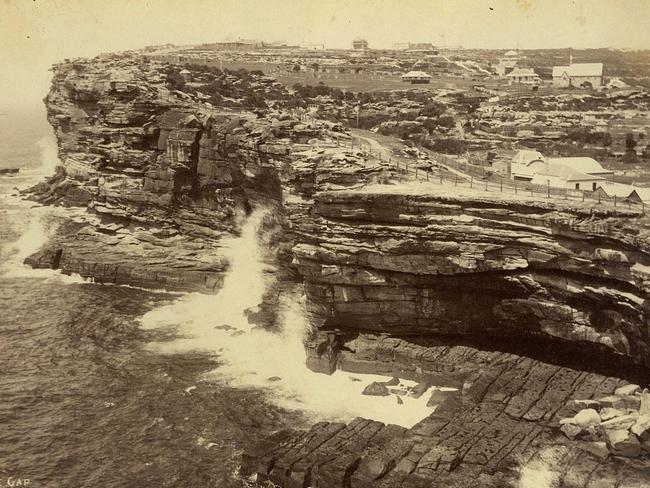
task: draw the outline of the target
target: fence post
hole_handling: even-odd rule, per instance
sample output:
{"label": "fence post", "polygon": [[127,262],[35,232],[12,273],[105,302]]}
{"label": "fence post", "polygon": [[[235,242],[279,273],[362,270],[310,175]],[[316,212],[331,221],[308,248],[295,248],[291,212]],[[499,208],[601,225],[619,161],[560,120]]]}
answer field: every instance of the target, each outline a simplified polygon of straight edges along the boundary
{"label": "fence post", "polygon": [[473,176],[472,174],[470,181],[470,188],[473,188]]}
{"label": "fence post", "polygon": [[500,192],[503,192],[503,179],[501,175],[500,178]]}
{"label": "fence post", "polygon": [[582,200],[584,203],[585,199],[585,192],[587,191],[583,190],[582,193]]}
{"label": "fence post", "polygon": [[443,182],[443,176],[442,171],[439,166],[440,185],[441,184],[442,186]]}
{"label": "fence post", "polygon": [[615,208],[617,204],[617,197],[618,196],[614,195],[614,204]]}
{"label": "fence post", "polygon": [[455,173],[454,177],[455,175],[455,186],[457,186],[458,181],[458,177]]}
{"label": "fence post", "polygon": [[550,182],[551,181],[547,180],[547,198],[550,198]]}
{"label": "fence post", "polygon": [[428,168],[426,171],[426,181],[429,181],[429,174],[430,170]]}
{"label": "fence post", "polygon": [[417,180],[418,176],[418,167],[416,164],[415,171],[415,177]]}
{"label": "fence post", "polygon": [[488,180],[486,177],[485,184],[485,190],[487,193],[488,189]]}

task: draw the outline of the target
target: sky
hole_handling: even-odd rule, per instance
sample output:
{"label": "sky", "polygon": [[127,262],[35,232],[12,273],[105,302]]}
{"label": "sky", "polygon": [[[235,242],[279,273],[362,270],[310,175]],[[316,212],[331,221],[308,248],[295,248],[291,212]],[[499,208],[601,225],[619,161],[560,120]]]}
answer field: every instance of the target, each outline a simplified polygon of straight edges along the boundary
{"label": "sky", "polygon": [[431,42],[436,45],[509,49],[515,48],[582,47],[650,48],[650,0],[318,0],[0,0],[0,110],[11,106],[39,104],[48,89],[50,77],[49,65],[67,58],[96,55],[101,52],[130,49],[161,43],[187,44],[250,38],[299,44],[322,44],[334,48],[349,48],[352,38],[366,38],[372,48],[390,47],[397,42]]}

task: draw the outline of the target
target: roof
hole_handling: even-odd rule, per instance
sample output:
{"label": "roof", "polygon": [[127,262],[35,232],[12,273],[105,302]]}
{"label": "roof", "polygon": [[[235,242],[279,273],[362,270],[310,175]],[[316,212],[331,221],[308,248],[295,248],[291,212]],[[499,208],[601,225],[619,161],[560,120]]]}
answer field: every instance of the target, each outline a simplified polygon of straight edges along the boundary
{"label": "roof", "polygon": [[189,70],[185,69],[184,69],[180,71],[180,74],[191,74],[191,72]]}
{"label": "roof", "polygon": [[554,66],[552,76],[555,77],[561,77],[566,72],[569,77],[603,76],[603,63],[577,63],[566,66]]}
{"label": "roof", "polygon": [[560,158],[549,158],[548,160],[549,164],[562,164],[576,171],[588,174],[601,174],[612,173],[611,171],[604,169],[600,163],[592,158],[588,157],[564,157]]}
{"label": "roof", "polygon": [[532,150],[519,150],[513,158],[512,162],[520,164],[528,165],[532,162],[537,160],[544,161],[544,156],[540,152]]}
{"label": "roof", "polygon": [[534,76],[539,77],[535,71],[531,68],[515,68],[515,69],[506,75],[507,76]]}
{"label": "roof", "polygon": [[401,76],[402,78],[419,77],[424,77],[431,78],[432,76],[422,71],[411,71]]}
{"label": "roof", "polygon": [[517,56],[518,54],[518,52],[514,50],[510,50],[505,53],[505,56]]}
{"label": "roof", "polygon": [[583,181],[604,180],[604,178],[596,175],[592,175],[584,173],[564,164],[556,162],[550,162],[544,170],[535,174],[538,176],[551,176],[561,178],[567,181]]}

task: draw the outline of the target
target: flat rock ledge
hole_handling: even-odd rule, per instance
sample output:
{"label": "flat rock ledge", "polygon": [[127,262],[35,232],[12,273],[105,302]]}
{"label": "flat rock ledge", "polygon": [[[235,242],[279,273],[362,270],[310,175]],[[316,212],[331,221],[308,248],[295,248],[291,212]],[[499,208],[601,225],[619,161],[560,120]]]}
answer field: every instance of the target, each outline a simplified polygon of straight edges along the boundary
{"label": "flat rock ledge", "polygon": [[[561,420],[575,416],[592,400],[610,397],[630,383],[619,378],[568,368],[513,354],[461,346],[420,347],[410,344],[410,354],[419,358],[418,370],[422,378],[442,380],[448,374],[448,385],[461,387],[455,394],[438,395],[434,412],[410,429],[356,417],[351,423],[320,422],[307,431],[283,431],[246,451],[242,458],[242,474],[255,476],[260,483],[270,482],[283,488],[388,487],[539,487],[527,478],[541,472],[554,486],[592,488],[645,486],[650,477],[650,453],[643,450],[635,457],[626,457],[601,449],[588,439],[570,439],[563,433]],[[347,362],[358,372],[352,360]]]}

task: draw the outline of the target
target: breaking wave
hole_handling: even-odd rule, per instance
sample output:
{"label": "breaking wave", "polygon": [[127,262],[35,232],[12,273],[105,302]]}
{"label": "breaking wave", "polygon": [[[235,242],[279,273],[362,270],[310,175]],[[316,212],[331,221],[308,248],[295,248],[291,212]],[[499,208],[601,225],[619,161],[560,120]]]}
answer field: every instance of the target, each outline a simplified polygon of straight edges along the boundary
{"label": "breaking wave", "polygon": [[[173,328],[178,338],[171,341],[153,343],[149,346],[158,352],[172,354],[193,351],[206,351],[217,355],[222,364],[207,377],[238,387],[251,387],[265,389],[271,399],[282,407],[304,411],[322,418],[348,421],[359,416],[410,427],[431,413],[433,408],[427,406],[426,394],[418,399],[403,395],[399,404],[395,395],[380,397],[361,395],[362,390],[372,381],[387,381],[388,377],[366,374],[352,374],[339,371],[330,376],[312,372],[305,367],[306,356],[303,341],[308,328],[301,296],[286,297],[281,305],[281,332],[273,332],[249,325],[247,311],[259,305],[265,292],[267,268],[262,259],[257,233],[264,216],[264,211],[256,211],[244,223],[241,236],[227,242],[224,250],[231,267],[218,295],[189,294],[172,303],[153,310],[141,317],[141,326],[146,329]],[[401,380],[401,388],[405,389],[415,383]]]}

